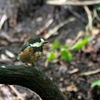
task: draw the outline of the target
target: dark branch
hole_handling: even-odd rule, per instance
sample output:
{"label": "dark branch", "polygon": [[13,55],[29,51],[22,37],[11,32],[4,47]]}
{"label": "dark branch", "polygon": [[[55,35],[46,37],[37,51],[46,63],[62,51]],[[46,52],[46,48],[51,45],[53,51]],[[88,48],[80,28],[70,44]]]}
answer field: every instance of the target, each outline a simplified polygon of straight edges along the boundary
{"label": "dark branch", "polygon": [[39,94],[42,99],[45,100],[67,100],[65,96],[63,94],[55,85],[48,77],[37,68],[35,67],[29,67],[27,68],[23,66],[18,66],[12,65],[14,66],[0,66],[0,84],[10,84],[10,85],[14,84],[24,86],[34,91],[38,94]]}

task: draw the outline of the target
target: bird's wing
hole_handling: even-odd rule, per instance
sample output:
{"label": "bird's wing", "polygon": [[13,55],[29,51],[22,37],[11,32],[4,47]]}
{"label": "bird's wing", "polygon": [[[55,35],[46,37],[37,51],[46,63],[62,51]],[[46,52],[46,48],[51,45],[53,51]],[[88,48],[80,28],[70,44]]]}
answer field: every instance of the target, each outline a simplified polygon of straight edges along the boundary
{"label": "bird's wing", "polygon": [[23,44],[21,49],[20,52],[22,52],[29,46],[31,45],[28,43],[24,43],[26,44]]}
{"label": "bird's wing", "polygon": [[[29,45],[30,47],[29,43],[26,43],[22,45],[22,48],[21,48],[19,53],[23,52]],[[16,57],[13,62],[19,61],[19,57]]]}

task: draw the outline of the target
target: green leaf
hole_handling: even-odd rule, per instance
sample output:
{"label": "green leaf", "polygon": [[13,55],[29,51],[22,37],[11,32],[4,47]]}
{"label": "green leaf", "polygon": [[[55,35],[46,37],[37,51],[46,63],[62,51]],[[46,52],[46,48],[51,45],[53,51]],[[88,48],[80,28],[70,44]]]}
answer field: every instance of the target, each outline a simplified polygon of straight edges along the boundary
{"label": "green leaf", "polygon": [[51,52],[48,56],[47,61],[50,62],[50,61],[55,59],[55,56],[53,52]]}
{"label": "green leaf", "polygon": [[76,43],[71,49],[75,50],[79,50],[83,48],[82,47],[86,45],[88,42],[90,38],[87,38],[81,41]]}
{"label": "green leaf", "polygon": [[56,50],[56,49],[58,45],[58,39],[56,39],[53,44],[52,49],[52,50]]}
{"label": "green leaf", "polygon": [[100,86],[100,80],[95,82],[94,81],[91,85],[91,89],[92,88],[97,85]]}
{"label": "green leaf", "polygon": [[60,51],[61,57],[63,59],[66,61],[70,62],[72,58],[72,54],[64,49]]}
{"label": "green leaf", "polygon": [[69,48],[68,46],[61,46],[61,49],[65,49],[65,50]]}
{"label": "green leaf", "polygon": [[98,8],[97,6],[97,10],[100,10],[100,5]]}

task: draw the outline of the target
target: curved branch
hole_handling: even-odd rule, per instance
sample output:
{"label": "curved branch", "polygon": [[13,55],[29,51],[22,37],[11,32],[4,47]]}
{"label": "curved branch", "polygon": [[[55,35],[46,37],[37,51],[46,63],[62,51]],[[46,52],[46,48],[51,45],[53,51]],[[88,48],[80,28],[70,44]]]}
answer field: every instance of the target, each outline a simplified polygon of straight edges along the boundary
{"label": "curved branch", "polygon": [[10,84],[10,85],[14,84],[23,86],[28,88],[34,91],[38,94],[39,94],[42,99],[45,100],[67,100],[65,96],[63,94],[55,85],[49,78],[36,67],[29,67],[27,68],[23,66],[18,66],[12,65],[14,66],[0,66],[0,84]]}

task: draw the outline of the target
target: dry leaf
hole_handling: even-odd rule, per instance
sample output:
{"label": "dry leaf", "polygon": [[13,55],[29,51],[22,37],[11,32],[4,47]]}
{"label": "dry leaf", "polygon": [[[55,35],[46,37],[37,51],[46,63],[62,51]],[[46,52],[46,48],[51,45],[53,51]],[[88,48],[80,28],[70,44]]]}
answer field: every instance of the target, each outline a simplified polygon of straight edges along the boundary
{"label": "dry leaf", "polygon": [[64,81],[64,78],[60,78],[60,81]]}
{"label": "dry leaf", "polygon": [[7,46],[8,44],[8,42],[4,40],[2,40],[1,43],[1,45],[3,45]]}
{"label": "dry leaf", "polygon": [[72,91],[77,92],[78,90],[76,86],[75,87],[74,83],[70,83],[72,84],[65,89],[68,91]]}
{"label": "dry leaf", "polygon": [[1,59],[4,61],[11,61],[11,59],[9,59],[6,55],[2,54],[1,55]]}
{"label": "dry leaf", "polygon": [[92,31],[92,35],[96,35],[100,33],[100,30],[98,28],[94,28],[93,26]]}
{"label": "dry leaf", "polygon": [[88,65],[89,66],[93,66],[94,65],[93,62],[89,62]]}
{"label": "dry leaf", "polygon": [[14,58],[15,56],[13,53],[7,50],[5,50],[6,56],[7,54],[10,58]]}

